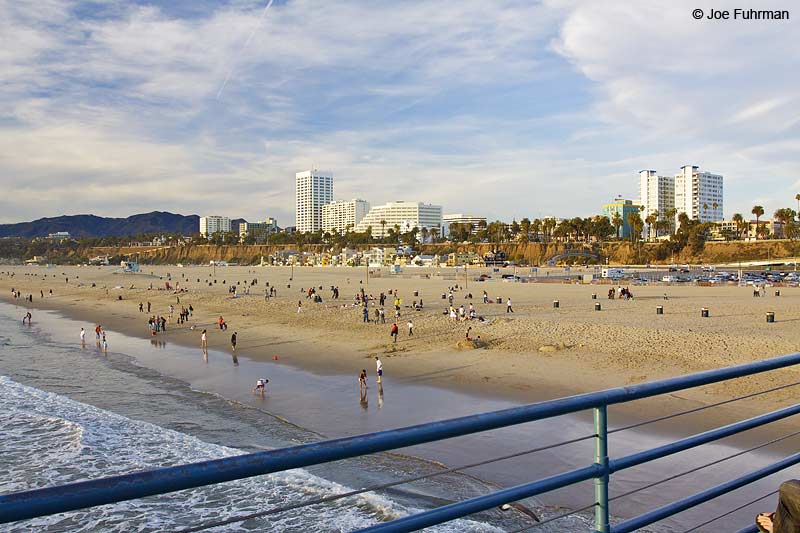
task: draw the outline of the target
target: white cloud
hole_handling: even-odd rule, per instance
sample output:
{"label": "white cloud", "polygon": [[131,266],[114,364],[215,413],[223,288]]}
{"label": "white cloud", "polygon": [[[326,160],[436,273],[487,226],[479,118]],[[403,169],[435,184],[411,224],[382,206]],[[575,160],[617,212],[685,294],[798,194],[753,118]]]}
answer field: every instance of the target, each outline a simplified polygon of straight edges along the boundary
{"label": "white cloud", "polygon": [[[441,202],[449,210],[482,212],[492,217],[592,214],[606,198],[621,193],[634,196],[636,171],[647,166],[668,173],[689,162],[726,174],[726,213],[746,208],[754,195],[766,196],[767,212],[784,205],[800,171],[798,163],[797,60],[796,34],[787,24],[694,21],[691,3],[546,1],[462,2],[317,1],[299,0],[274,4],[258,27],[263,1],[240,1],[182,17],[177,5],[102,3],[95,10],[73,2],[0,2],[0,181],[19,202],[0,213],[0,222],[71,212],[125,215],[151,208],[200,213],[211,211],[252,218],[276,214],[288,224],[293,211],[293,173],[312,164],[335,171],[337,195],[366,197],[374,203],[399,198]],[[215,97],[229,71],[233,75],[219,101]],[[255,36],[246,48],[245,41],[255,27]]]}

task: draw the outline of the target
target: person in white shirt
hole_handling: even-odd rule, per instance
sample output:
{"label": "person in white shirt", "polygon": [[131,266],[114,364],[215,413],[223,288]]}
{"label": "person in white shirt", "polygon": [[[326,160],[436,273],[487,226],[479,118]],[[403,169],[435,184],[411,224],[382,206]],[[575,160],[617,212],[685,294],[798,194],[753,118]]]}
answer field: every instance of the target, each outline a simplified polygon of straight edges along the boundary
{"label": "person in white shirt", "polygon": [[377,381],[380,384],[382,381],[382,363],[377,355],[375,358],[376,363]]}
{"label": "person in white shirt", "polygon": [[412,320],[410,318],[407,324],[408,328],[409,336],[413,336],[414,333],[413,332],[414,325]]}
{"label": "person in white shirt", "polygon": [[508,298],[507,301],[507,313],[512,313],[515,311],[513,311],[511,298]]}
{"label": "person in white shirt", "polygon": [[85,346],[85,337],[86,333],[84,328],[81,328],[80,335],[80,339],[82,347],[83,346]]}

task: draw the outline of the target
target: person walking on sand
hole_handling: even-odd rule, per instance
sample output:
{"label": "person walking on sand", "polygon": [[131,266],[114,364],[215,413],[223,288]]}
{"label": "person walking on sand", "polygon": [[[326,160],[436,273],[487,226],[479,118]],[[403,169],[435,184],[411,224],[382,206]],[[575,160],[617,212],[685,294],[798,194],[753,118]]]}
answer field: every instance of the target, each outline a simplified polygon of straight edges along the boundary
{"label": "person walking on sand", "polygon": [[80,333],[80,340],[82,348],[84,345],[85,347],[85,337],[86,333],[84,328],[82,326]]}
{"label": "person walking on sand", "polygon": [[237,337],[237,332],[234,332],[231,337],[231,341],[232,351],[234,352],[236,351]]}
{"label": "person walking on sand", "polygon": [[365,393],[368,388],[367,383],[367,374],[366,369],[362,369],[359,376],[359,385],[360,393]]}
{"label": "person walking on sand", "polygon": [[377,375],[376,382],[379,384],[383,383],[382,382],[383,369],[382,364],[378,356],[375,356],[376,366],[376,371]]}
{"label": "person walking on sand", "polygon": [[397,324],[396,322],[392,325],[390,334],[393,339],[393,343],[396,344],[397,342],[397,338],[399,329]]}
{"label": "person walking on sand", "polygon": [[206,351],[207,347],[207,331],[205,328],[202,332],[201,337],[201,349]]}
{"label": "person walking on sand", "polygon": [[508,298],[507,301],[507,313],[512,313],[515,311],[513,311],[511,298]]}
{"label": "person walking on sand", "polygon": [[147,305],[147,313],[149,314],[151,311],[151,304],[148,300]]}
{"label": "person walking on sand", "polygon": [[302,301],[299,300],[298,302],[297,313],[300,314],[303,312],[302,307]]}
{"label": "person walking on sand", "polygon": [[409,319],[407,324],[408,330],[408,334],[409,336],[413,336],[414,335],[413,331],[414,325],[412,320],[410,319]]}

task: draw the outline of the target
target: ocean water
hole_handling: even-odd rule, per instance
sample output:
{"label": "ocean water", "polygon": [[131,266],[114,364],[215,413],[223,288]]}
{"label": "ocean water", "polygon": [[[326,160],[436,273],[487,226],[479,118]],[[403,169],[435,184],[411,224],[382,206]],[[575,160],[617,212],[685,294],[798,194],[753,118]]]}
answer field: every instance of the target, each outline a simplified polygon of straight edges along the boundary
{"label": "ocean water", "polygon": [[[188,383],[136,363],[132,355],[115,351],[103,355],[92,342],[84,349],[63,334],[75,330],[72,321],[38,311],[33,326],[21,326],[19,308],[0,303],[0,472],[0,494],[222,457],[318,440],[319,434],[259,408],[191,387]],[[167,531],[282,505],[439,469],[433,462],[392,454],[377,454],[373,456],[253,478],[4,525],[2,531]],[[475,477],[453,474],[402,486],[377,494],[372,493],[218,528],[213,531],[347,531],[487,492],[495,488]],[[439,531],[507,531],[531,522],[521,514],[493,511],[435,528]],[[573,523],[582,531],[583,519],[573,519]],[[120,344],[116,333],[111,338]]]}

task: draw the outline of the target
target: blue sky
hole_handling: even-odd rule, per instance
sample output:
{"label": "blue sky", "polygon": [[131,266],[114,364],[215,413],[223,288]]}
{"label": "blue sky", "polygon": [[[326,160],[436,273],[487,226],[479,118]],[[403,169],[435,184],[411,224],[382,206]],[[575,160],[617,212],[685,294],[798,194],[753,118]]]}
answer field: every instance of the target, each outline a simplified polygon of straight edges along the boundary
{"label": "blue sky", "polygon": [[[361,197],[375,204],[397,199],[441,203],[447,212],[469,212],[496,218],[591,215],[616,194],[637,198],[637,171],[648,167],[670,175],[687,163],[725,175],[725,215],[748,211],[757,202],[768,212],[789,205],[800,190],[800,52],[797,21],[695,21],[691,9],[742,7],[723,1],[705,7],[696,2],[465,1],[277,1],[264,13],[265,1],[88,2],[53,0],[22,2],[0,0],[0,180],[6,192],[0,200],[0,223],[82,212],[119,217],[154,209],[257,219],[275,215],[282,226],[294,222],[294,172],[312,167],[334,171],[337,198]],[[791,2],[777,1],[762,7],[793,9]]]}

